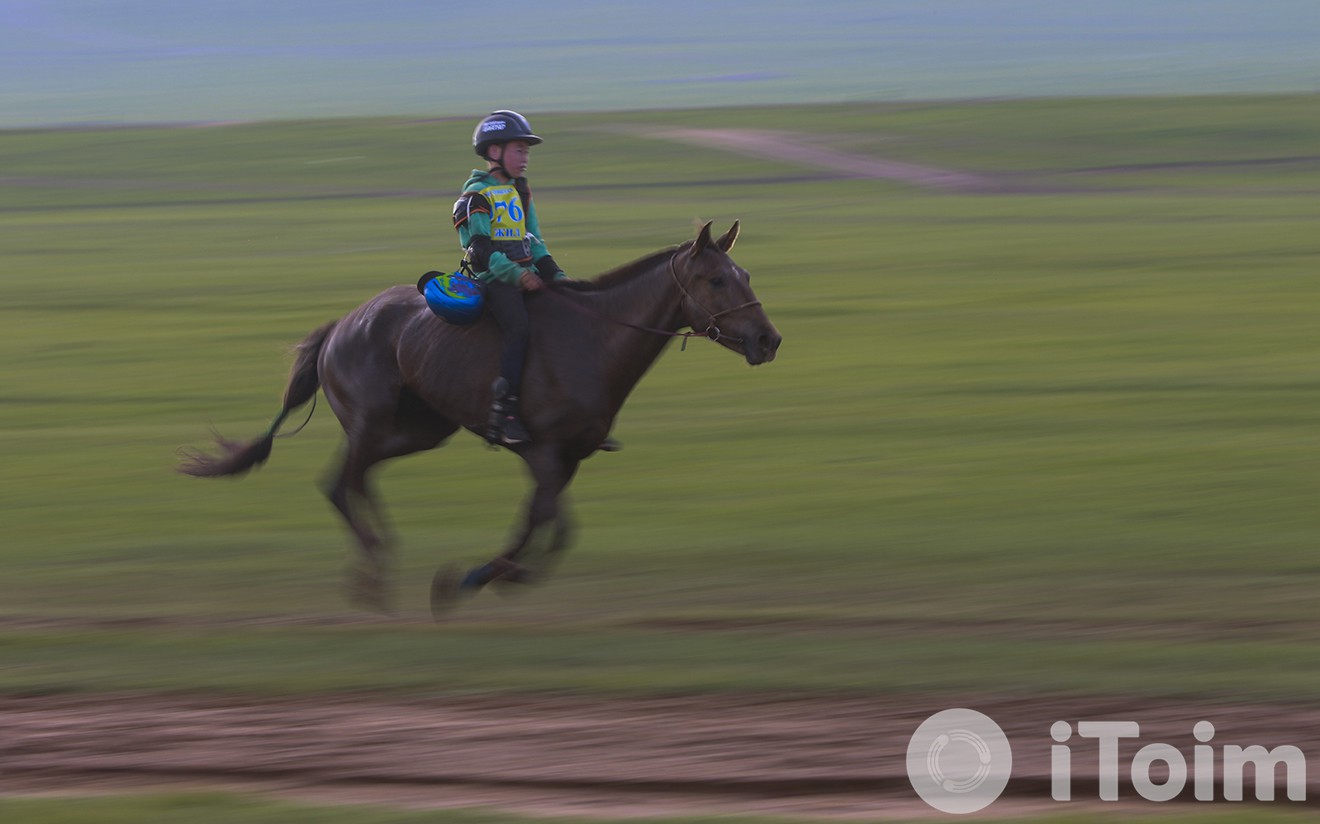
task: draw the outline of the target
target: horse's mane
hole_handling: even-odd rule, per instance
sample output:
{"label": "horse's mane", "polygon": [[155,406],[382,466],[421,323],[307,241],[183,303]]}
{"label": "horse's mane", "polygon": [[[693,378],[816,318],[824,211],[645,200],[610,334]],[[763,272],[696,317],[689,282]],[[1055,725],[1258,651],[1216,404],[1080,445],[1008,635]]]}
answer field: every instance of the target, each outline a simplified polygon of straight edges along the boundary
{"label": "horse's mane", "polygon": [[562,288],[583,292],[592,292],[605,291],[619,285],[630,281],[643,273],[651,271],[660,263],[680,250],[687,244],[663,249],[605,272],[590,280],[574,281],[562,284]]}

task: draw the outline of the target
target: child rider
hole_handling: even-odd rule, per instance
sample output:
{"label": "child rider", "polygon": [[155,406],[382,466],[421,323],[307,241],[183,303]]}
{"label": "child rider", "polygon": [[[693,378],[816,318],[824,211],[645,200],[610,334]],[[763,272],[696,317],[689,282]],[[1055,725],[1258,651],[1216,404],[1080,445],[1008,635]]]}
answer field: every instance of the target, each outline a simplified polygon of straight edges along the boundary
{"label": "child rider", "polygon": [[494,383],[489,439],[512,447],[532,440],[519,414],[519,396],[529,337],[524,293],[542,289],[547,282],[567,279],[542,240],[536,212],[525,176],[531,147],[541,143],[542,138],[534,134],[526,118],[514,111],[498,110],[481,120],[474,131],[474,151],[487,162],[487,170],[473,170],[454,208],[453,219],[471,271],[486,286],[486,304],[500,329],[502,340],[499,376]]}

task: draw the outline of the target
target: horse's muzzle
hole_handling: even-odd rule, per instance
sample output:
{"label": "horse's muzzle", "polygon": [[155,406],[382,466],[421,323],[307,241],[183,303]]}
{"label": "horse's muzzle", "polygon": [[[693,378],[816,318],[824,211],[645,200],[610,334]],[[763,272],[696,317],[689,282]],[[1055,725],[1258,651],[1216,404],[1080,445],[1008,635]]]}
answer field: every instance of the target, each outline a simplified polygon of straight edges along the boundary
{"label": "horse's muzzle", "polygon": [[772,327],[766,330],[743,339],[743,353],[749,365],[757,365],[770,362],[774,360],[783,337]]}

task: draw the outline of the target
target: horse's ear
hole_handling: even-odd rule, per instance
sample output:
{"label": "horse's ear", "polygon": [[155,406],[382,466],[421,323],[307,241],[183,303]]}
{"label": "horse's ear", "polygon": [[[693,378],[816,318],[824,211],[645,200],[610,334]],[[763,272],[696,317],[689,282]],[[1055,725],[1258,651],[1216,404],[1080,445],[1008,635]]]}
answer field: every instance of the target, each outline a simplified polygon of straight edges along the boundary
{"label": "horse's ear", "polygon": [[711,231],[712,221],[704,224],[695,240],[689,253],[694,258],[700,255],[711,243]]}
{"label": "horse's ear", "polygon": [[726,253],[729,252],[735,243],[739,233],[740,227],[739,221],[735,221],[727,232],[715,242],[716,246]]}

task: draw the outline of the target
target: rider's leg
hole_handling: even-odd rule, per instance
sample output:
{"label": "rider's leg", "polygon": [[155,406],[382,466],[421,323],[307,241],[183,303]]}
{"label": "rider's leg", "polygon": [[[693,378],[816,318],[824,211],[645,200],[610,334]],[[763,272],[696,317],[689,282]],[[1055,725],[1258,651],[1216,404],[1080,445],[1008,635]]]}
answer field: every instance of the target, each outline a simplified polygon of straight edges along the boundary
{"label": "rider's leg", "polygon": [[493,385],[494,399],[491,412],[491,440],[509,445],[516,445],[530,441],[531,437],[519,415],[519,396],[529,337],[527,311],[522,291],[516,286],[496,281],[488,284],[486,295],[487,304],[501,331],[502,343],[500,362],[500,376]]}

